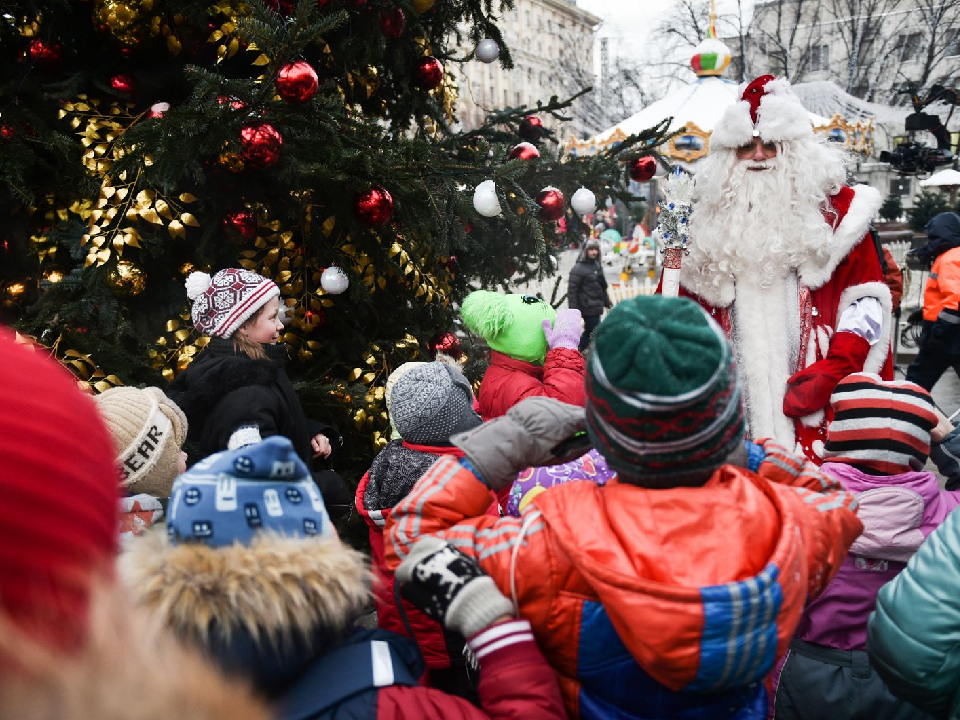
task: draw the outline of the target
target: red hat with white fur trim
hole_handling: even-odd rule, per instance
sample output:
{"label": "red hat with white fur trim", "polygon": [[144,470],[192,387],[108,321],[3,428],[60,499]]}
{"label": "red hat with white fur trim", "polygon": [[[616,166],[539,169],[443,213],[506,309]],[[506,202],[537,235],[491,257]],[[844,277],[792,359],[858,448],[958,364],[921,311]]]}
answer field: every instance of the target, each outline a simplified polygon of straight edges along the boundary
{"label": "red hat with white fur trim", "polygon": [[791,88],[788,80],[770,75],[764,75],[743,86],[741,98],[727,109],[711,135],[710,141],[711,147],[732,149],[751,144],[759,136],[765,142],[786,142],[813,137],[813,128],[808,114]]}
{"label": "red hat with white fur trim", "polygon": [[228,268],[217,272],[213,277],[203,272],[192,272],[185,282],[188,296],[193,302],[191,314],[195,327],[203,334],[229,339],[239,327],[272,298],[281,295],[278,286],[271,280],[249,270]]}

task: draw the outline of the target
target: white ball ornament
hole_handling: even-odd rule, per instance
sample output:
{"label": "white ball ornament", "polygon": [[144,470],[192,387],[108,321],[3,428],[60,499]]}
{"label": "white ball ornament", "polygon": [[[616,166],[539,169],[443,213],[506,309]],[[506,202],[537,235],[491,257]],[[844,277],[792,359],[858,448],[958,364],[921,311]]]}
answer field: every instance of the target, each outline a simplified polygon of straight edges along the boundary
{"label": "white ball ornament", "polygon": [[323,289],[326,293],[333,294],[340,294],[346,291],[349,285],[349,279],[342,269],[336,266],[331,266],[322,271],[320,283]]}
{"label": "white ball ornament", "polygon": [[500,51],[498,43],[494,39],[487,38],[480,41],[476,49],[476,53],[477,57],[481,62],[489,64],[497,60]]}
{"label": "white ball ornament", "polygon": [[597,204],[595,194],[587,188],[581,187],[575,192],[571,198],[571,206],[578,215],[585,215],[593,213],[597,209]]}
{"label": "white ball ornament", "polygon": [[473,202],[475,210],[481,215],[489,218],[498,216],[501,212],[501,208],[497,197],[495,181],[491,180],[486,180],[478,185],[475,190],[474,195]]}

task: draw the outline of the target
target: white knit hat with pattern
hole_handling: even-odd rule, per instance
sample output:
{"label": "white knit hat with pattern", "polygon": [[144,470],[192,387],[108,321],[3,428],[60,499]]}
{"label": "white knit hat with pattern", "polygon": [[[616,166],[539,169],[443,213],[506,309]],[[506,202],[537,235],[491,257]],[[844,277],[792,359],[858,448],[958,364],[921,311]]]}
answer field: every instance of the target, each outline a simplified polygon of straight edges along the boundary
{"label": "white knit hat with pattern", "polygon": [[189,275],[185,284],[188,296],[193,302],[191,314],[195,327],[203,334],[229,339],[237,329],[271,299],[280,295],[279,287],[271,280],[249,270],[229,268],[217,272],[212,276],[202,272],[194,272]]}

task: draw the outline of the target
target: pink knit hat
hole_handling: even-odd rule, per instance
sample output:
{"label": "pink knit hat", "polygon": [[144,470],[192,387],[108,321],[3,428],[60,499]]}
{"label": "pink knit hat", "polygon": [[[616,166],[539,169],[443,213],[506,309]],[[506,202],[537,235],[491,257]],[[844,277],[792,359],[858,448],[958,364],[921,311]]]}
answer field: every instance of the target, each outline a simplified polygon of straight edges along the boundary
{"label": "pink knit hat", "polygon": [[274,282],[249,270],[229,268],[217,272],[213,277],[204,272],[192,272],[185,282],[188,296],[193,302],[191,314],[195,327],[203,334],[229,339],[237,329],[271,299],[280,295],[280,290]]}

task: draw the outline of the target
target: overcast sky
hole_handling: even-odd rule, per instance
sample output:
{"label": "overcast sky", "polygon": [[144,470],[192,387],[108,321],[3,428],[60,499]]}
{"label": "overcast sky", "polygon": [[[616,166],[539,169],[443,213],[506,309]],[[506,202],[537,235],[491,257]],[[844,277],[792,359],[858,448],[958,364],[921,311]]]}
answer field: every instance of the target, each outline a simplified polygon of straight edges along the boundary
{"label": "overcast sky", "polygon": [[[635,41],[638,45],[648,38],[651,30],[660,22],[668,17],[671,9],[677,0],[577,0],[577,5],[600,17],[604,20],[598,33],[599,37],[620,37],[632,45]],[[722,13],[726,5],[734,0],[717,0],[718,12]]]}

